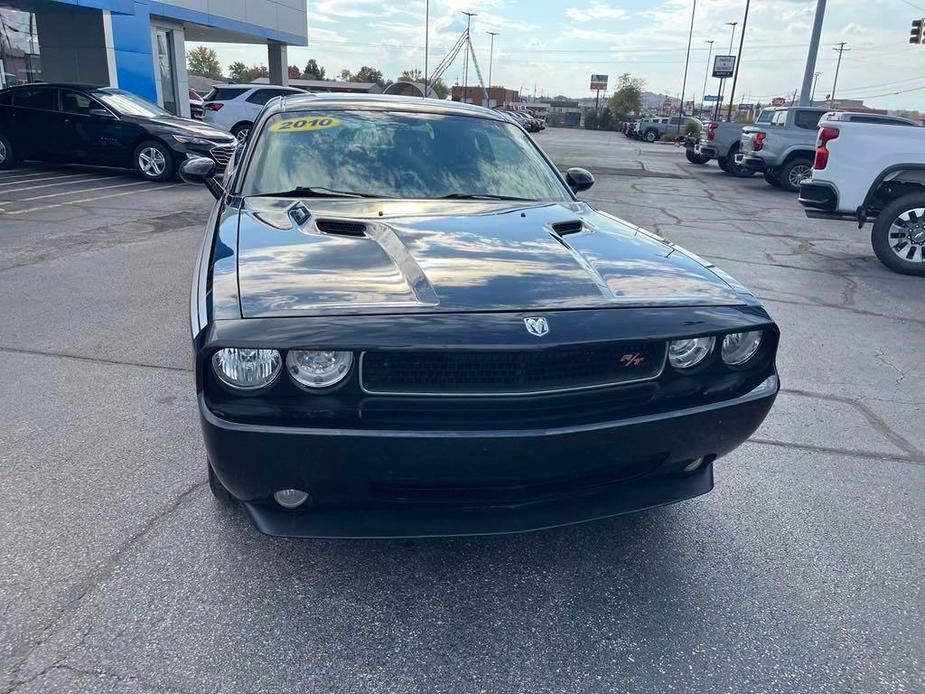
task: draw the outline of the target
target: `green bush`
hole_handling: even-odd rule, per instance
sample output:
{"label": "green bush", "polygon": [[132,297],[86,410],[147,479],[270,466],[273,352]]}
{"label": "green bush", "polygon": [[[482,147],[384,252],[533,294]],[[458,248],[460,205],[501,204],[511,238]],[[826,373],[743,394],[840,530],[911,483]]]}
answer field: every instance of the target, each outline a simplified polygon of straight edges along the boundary
{"label": "green bush", "polygon": [[683,135],[700,135],[700,127],[697,123],[693,122],[687,122],[683,128]]}
{"label": "green bush", "polygon": [[677,135],[665,133],[660,138],[660,140],[664,142],[671,142],[675,140]]}

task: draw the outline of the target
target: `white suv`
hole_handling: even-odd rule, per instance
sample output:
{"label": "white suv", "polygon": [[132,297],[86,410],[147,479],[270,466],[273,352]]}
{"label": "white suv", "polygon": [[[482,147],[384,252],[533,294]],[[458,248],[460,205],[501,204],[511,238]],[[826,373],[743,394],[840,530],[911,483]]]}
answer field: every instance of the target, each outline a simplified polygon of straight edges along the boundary
{"label": "white suv", "polygon": [[304,90],[288,87],[268,85],[238,84],[216,85],[204,98],[203,111],[203,120],[217,128],[230,132],[240,141],[244,141],[247,137],[255,119],[270,98],[292,94],[305,94]]}

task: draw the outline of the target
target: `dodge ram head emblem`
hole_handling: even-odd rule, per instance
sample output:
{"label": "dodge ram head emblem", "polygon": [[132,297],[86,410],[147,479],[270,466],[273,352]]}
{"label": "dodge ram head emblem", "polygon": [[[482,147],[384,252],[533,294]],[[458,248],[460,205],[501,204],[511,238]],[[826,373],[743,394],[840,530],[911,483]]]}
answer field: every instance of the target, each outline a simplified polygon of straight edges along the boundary
{"label": "dodge ram head emblem", "polygon": [[524,319],[525,326],[527,331],[534,336],[541,337],[545,335],[549,332],[549,326],[545,317],[528,317]]}

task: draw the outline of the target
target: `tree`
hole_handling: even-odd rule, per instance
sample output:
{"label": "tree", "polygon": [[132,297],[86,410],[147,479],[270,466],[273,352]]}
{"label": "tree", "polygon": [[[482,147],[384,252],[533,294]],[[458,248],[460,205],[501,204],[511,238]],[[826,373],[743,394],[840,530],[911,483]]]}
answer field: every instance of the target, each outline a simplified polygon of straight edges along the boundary
{"label": "tree", "polygon": [[229,75],[232,80],[239,83],[243,83],[243,77],[247,70],[246,65],[240,61],[235,61],[229,65]]}
{"label": "tree", "polygon": [[[415,69],[411,70],[404,70],[395,81],[400,82],[407,82],[423,84],[424,80],[424,76],[420,69]],[[430,87],[437,99],[445,99],[449,93],[449,89],[442,79],[438,78],[437,80],[430,83]]]}
{"label": "tree", "polygon": [[352,73],[347,69],[341,70],[340,79],[344,81],[375,83],[384,88],[392,82],[383,79],[382,71],[368,66],[362,66],[356,73]]}
{"label": "tree", "polygon": [[242,83],[250,83],[259,78],[269,78],[269,73],[267,67],[262,65],[258,66],[255,65],[247,69],[242,76]]}
{"label": "tree", "polygon": [[200,45],[187,52],[187,69],[190,74],[196,75],[218,80],[223,79],[223,75],[216,50]]}
{"label": "tree", "polygon": [[315,59],[313,58],[306,63],[303,73],[304,79],[317,80],[325,80],[325,68],[318,65]]}
{"label": "tree", "polygon": [[632,77],[629,73],[624,73],[618,77],[617,89],[608,101],[609,109],[617,120],[624,120],[631,114],[639,113],[642,109],[642,95],[645,84],[644,80]]}
{"label": "tree", "polygon": [[302,76],[302,71],[297,66],[291,65],[288,68],[288,75],[290,79],[300,79]]}

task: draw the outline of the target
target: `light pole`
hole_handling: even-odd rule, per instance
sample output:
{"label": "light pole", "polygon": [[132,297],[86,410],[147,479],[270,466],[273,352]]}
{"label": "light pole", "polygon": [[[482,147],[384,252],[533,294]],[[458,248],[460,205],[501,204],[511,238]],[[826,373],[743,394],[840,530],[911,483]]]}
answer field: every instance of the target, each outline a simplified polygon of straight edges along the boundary
{"label": "light pole", "polygon": [[689,63],[692,37],[696,7],[696,0],[693,0],[691,19],[684,73],[682,84],[681,101],[679,111],[678,125],[676,135],[680,136],[682,122],[684,117],[684,102]]}
{"label": "light pole", "polygon": [[803,107],[809,106],[809,99],[811,87],[812,77],[816,64],[819,43],[823,22],[826,5],[826,0],[817,0],[813,25],[801,89],[799,105]]}
{"label": "light pole", "polygon": [[731,122],[735,91],[737,83],[737,78],[740,66],[743,49],[744,40],[750,3],[750,0],[746,0],[746,6],[743,21],[743,28],[740,34],[740,41],[738,53],[735,63],[732,88],[730,94],[730,102],[727,114],[727,121]]}
{"label": "light pole", "polygon": [[819,76],[823,73],[816,71],[814,75],[809,103],[808,106],[813,106],[814,102],[814,96]]}
{"label": "light pole", "polygon": [[[718,120],[721,106],[722,98],[724,96],[725,78],[720,78],[719,89],[719,94],[720,98],[717,102],[714,114],[714,120]],[[729,49],[726,55],[731,55],[735,32],[735,29],[738,23],[737,21],[724,23],[732,27]]]}
{"label": "light pole", "polygon": [[491,98],[490,91],[492,87],[492,74],[493,52],[493,45],[495,36],[499,35],[499,32],[494,32],[491,31],[487,32],[491,37],[489,66],[488,77],[488,91],[489,95],[488,100],[488,107],[491,108]]}
{"label": "light pole", "polygon": [[702,93],[701,108],[701,115],[705,104],[705,93],[708,77],[710,73],[710,61],[712,54],[712,47],[714,43],[714,40],[709,40],[707,41],[703,41],[709,44],[707,65],[705,74]]}
{"label": "light pole", "polygon": [[428,91],[428,60],[429,38],[429,0],[426,0],[425,5],[425,53],[424,76],[424,92],[421,98],[426,98]]}
{"label": "light pole", "polygon": [[466,51],[464,58],[464,73],[463,96],[463,103],[468,103],[467,97],[468,91],[468,65],[469,53],[471,49],[471,36],[470,32],[471,24],[471,18],[478,15],[474,13],[463,11],[461,13],[467,16]]}

